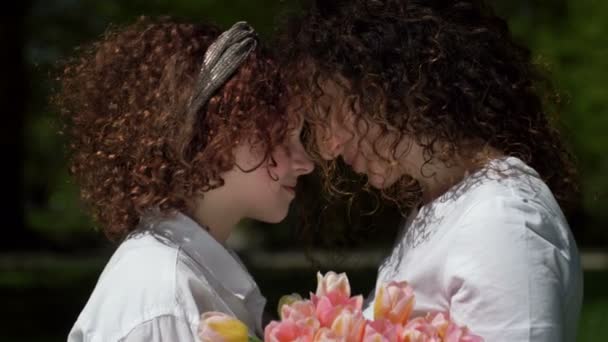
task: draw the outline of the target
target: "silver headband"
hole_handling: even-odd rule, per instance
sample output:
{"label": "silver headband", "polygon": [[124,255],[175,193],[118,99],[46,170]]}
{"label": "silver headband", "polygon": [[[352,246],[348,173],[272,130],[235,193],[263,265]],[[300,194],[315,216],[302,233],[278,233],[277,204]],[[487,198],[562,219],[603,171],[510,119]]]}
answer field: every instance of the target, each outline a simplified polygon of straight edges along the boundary
{"label": "silver headband", "polygon": [[247,57],[257,46],[257,37],[255,31],[248,23],[242,21],[236,23],[228,30],[224,32],[210,45],[205,54],[202,67],[195,82],[195,89],[187,107],[183,136],[184,148],[188,145],[192,138],[192,133],[196,119],[196,115],[201,107],[212,97],[213,93],[219,89],[233,74],[240,66]]}

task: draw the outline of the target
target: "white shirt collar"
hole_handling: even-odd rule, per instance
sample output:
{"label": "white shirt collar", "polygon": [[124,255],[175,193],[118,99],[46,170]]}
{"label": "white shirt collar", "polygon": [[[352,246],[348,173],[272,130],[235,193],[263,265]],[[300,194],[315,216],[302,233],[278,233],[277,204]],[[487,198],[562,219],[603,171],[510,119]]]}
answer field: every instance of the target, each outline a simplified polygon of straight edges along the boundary
{"label": "white shirt collar", "polygon": [[186,254],[201,266],[208,270],[224,287],[242,299],[246,297],[253,291],[258,290],[257,285],[238,258],[235,253],[231,251],[212,237],[203,227],[187,216],[181,213],[177,213],[172,217],[161,217],[157,216],[149,217],[144,221],[144,226],[158,237],[166,239],[182,249]]}
{"label": "white shirt collar", "polygon": [[186,215],[179,213],[169,217],[160,215],[156,212],[149,212],[142,221],[140,226],[142,230],[152,233],[155,237],[179,248],[196,263],[211,275],[213,282],[212,286],[220,286],[241,300],[249,312],[253,315],[254,323],[256,330],[261,330],[261,321],[266,300],[253,279],[239,259],[237,255],[216,240],[201,226]]}

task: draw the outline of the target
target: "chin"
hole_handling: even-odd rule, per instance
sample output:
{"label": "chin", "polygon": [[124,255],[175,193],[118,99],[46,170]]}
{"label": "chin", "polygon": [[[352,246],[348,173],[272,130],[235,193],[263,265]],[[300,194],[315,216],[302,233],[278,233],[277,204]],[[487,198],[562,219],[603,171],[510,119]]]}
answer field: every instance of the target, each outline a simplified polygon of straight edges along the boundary
{"label": "chin", "polygon": [[277,224],[284,220],[287,216],[288,215],[282,215],[282,216],[265,220],[265,222],[273,224]]}
{"label": "chin", "polygon": [[372,176],[368,176],[368,184],[377,189],[382,189],[388,186],[385,178],[379,175],[370,175]]}
{"label": "chin", "polygon": [[282,221],[287,217],[288,211],[289,210],[277,210],[274,212],[268,212],[263,215],[260,215],[257,219],[256,217],[257,220],[272,224],[280,223]]}
{"label": "chin", "polygon": [[368,181],[371,186],[379,190],[387,189],[388,188],[395,184],[396,180],[394,179],[386,179],[381,177],[375,176],[377,177],[372,177],[368,178]]}

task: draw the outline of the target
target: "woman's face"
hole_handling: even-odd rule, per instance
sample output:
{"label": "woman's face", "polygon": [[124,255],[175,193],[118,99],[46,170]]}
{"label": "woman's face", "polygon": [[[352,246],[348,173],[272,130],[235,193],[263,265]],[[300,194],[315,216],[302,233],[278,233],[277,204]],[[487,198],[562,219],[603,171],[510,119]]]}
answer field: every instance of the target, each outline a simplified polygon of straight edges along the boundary
{"label": "woman's face", "polygon": [[329,81],[323,84],[325,93],[318,101],[318,109],[326,112],[326,121],[324,125],[315,125],[315,131],[316,143],[323,159],[330,160],[341,157],[346,164],[350,165],[355,172],[367,175],[370,185],[381,190],[389,187],[406,174],[413,175],[419,164],[421,153],[419,146],[415,144],[406,136],[402,136],[393,128],[384,129],[381,125],[365,119],[357,119],[353,112],[353,107],[358,108],[356,103],[352,104],[346,101],[343,87]]}
{"label": "woman's face", "polygon": [[277,223],[284,219],[287,215],[291,201],[295,198],[295,190],[299,176],[307,174],[313,171],[314,165],[305,150],[300,139],[302,125],[300,124],[288,132],[285,143],[274,149],[271,160],[264,161],[264,155],[260,148],[250,144],[241,144],[235,150],[235,158],[236,164],[235,168],[224,175],[225,184],[230,186],[234,194],[234,201],[238,201],[237,205],[244,210],[244,217],[271,223]]}

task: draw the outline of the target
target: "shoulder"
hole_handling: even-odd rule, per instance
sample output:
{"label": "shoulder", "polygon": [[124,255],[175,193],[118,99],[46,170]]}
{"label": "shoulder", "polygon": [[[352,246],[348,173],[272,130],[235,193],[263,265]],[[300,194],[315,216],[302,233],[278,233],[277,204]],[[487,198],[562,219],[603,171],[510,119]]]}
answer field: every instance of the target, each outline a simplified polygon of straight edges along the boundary
{"label": "shoulder", "polygon": [[161,241],[148,234],[143,234],[139,236],[133,236],[122,243],[115,252],[100,277],[85,307],[81,313],[73,329],[73,333],[79,330],[102,336],[104,340],[117,340],[125,336],[134,329],[143,325],[148,326],[160,318],[164,323],[169,319],[174,319],[178,321],[196,321],[197,315],[185,312],[178,286],[180,251],[178,247]]}
{"label": "shoulder", "polygon": [[563,213],[549,188],[540,178],[536,172],[519,160],[511,157],[507,161],[498,166],[503,168],[503,173],[489,172],[481,177],[477,186],[471,187],[470,191],[465,192],[460,203],[460,218],[457,226],[467,227],[471,233],[480,234],[508,234],[517,233],[537,235],[547,241],[561,248],[565,247],[571,239],[570,229]]}
{"label": "shoulder", "polygon": [[[449,239],[445,239],[447,248],[444,272],[444,284],[451,296],[452,310],[455,316],[463,322],[468,322],[472,329],[491,336],[506,333],[530,333],[559,334],[562,328],[564,312],[576,316],[580,307],[582,292],[582,273],[577,246],[566,220],[548,187],[533,173],[518,172],[503,178],[487,179],[466,194],[459,203],[456,220],[450,222]],[[497,324],[508,322],[518,322],[523,331],[507,327],[496,329]]]}
{"label": "shoulder", "polygon": [[100,277],[96,290],[100,287],[114,293],[127,293],[131,295],[143,296],[163,290],[164,295],[162,299],[169,300],[173,292],[179,254],[179,248],[169,243],[165,243],[148,234],[133,236],[122,243],[114,254]]}
{"label": "shoulder", "polygon": [[553,273],[569,273],[576,272],[580,263],[576,244],[567,221],[550,190],[534,171],[520,161],[515,161],[506,176],[489,177],[462,196],[455,216],[450,228],[452,248],[451,257],[473,260],[483,256],[483,262],[478,261],[478,267],[512,267],[516,264],[525,265],[531,273],[540,268],[551,268]]}

